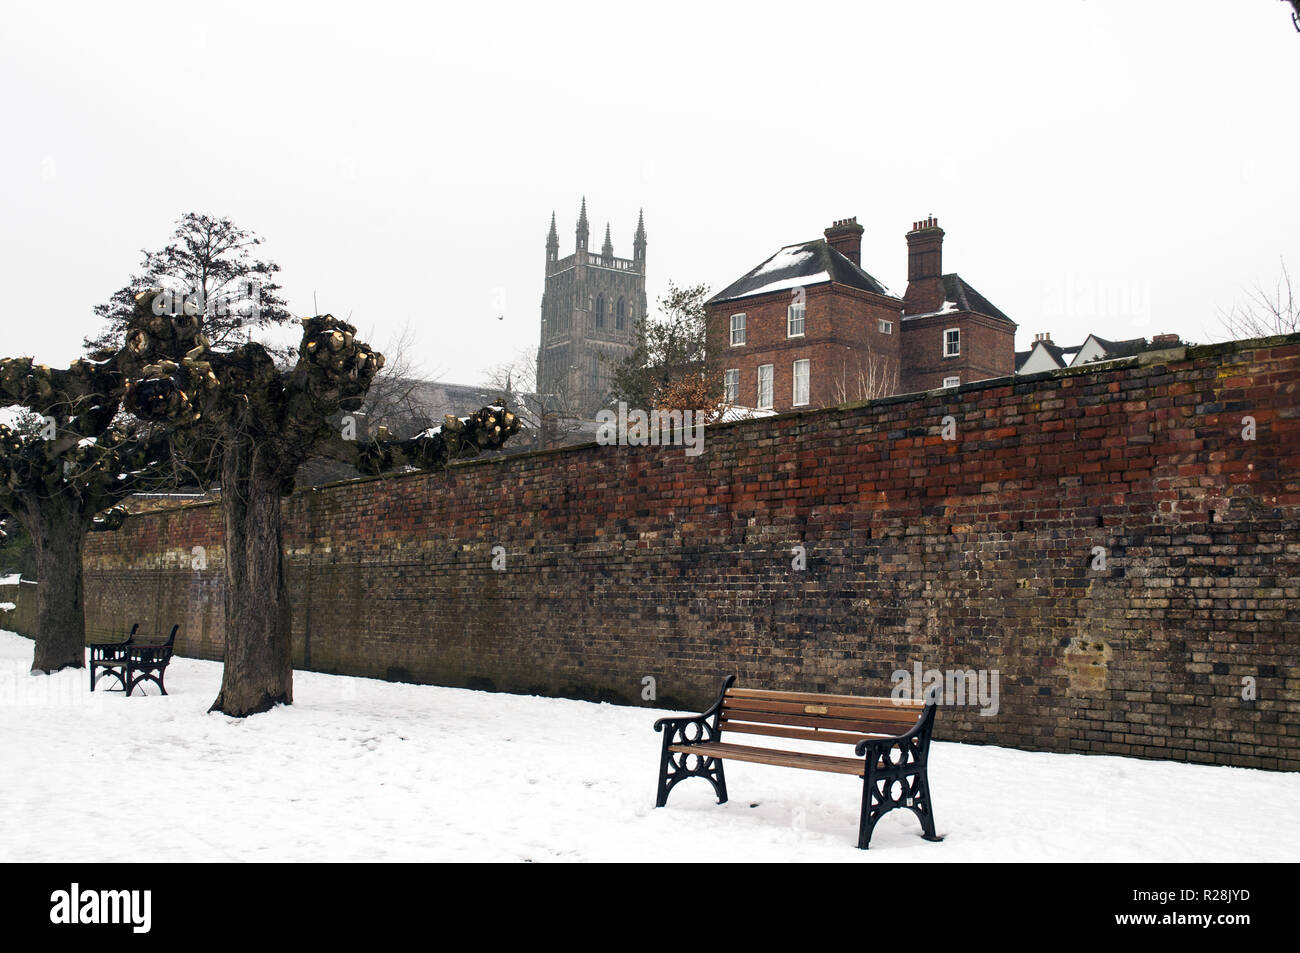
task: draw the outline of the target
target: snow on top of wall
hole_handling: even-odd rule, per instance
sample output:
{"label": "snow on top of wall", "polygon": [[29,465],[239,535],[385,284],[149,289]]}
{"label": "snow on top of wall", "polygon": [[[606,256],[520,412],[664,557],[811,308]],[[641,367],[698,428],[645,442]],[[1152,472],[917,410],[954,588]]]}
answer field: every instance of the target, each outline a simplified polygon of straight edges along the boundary
{"label": "snow on top of wall", "polygon": [[0,577],[0,586],[18,585],[21,578],[20,574],[14,574]]}
{"label": "snow on top of wall", "polygon": [[753,419],[764,417],[775,416],[776,411],[768,409],[759,409],[740,406],[730,406],[718,418],[717,422],[726,422]]}

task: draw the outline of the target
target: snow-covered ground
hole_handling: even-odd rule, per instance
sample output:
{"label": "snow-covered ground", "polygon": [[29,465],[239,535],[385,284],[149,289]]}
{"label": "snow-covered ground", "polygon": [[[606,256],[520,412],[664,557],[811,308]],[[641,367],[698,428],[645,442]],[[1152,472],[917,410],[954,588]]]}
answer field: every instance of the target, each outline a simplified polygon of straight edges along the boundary
{"label": "snow-covered ground", "polygon": [[[736,763],[727,766],[731,802],[717,806],[706,781],[679,784],[665,809],[653,808],[660,737],[650,729],[657,711],[580,702],[411,685],[302,672],[295,674],[296,704],[242,721],[205,713],[219,687],[220,665],[177,657],[167,672],[170,697],[88,693],[86,671],[30,677],[31,642],[0,631],[0,861],[446,860],[479,861],[846,861],[859,863],[1042,860],[1230,861],[1295,860],[1300,854],[1300,775],[1106,757],[1038,753],[938,742],[932,749],[931,781],[941,845],[923,842],[911,812],[894,812],[878,825],[869,852],[854,849],[861,783],[849,777]],[[162,834],[134,836],[124,818],[142,820]]]}

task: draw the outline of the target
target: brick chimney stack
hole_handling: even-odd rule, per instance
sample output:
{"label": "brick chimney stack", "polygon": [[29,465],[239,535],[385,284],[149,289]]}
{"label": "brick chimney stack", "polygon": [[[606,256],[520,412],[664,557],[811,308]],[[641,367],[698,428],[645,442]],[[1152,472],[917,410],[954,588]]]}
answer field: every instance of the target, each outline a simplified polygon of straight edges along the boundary
{"label": "brick chimney stack", "polygon": [[845,256],[857,266],[861,267],[861,238],[865,229],[857,223],[856,217],[835,221],[832,226],[824,231],[825,239],[831,247]]}
{"label": "brick chimney stack", "polygon": [[914,223],[913,228],[906,236],[908,247],[908,285],[904,298],[904,314],[923,314],[942,310],[945,298],[941,279],[942,273],[942,246],[945,233],[939,226],[933,215]]}

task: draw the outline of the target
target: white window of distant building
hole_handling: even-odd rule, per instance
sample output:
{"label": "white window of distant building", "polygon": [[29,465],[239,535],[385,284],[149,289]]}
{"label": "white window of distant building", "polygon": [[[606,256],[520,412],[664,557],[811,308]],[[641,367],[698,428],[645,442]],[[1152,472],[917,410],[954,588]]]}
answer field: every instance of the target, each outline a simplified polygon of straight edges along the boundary
{"label": "white window of distant building", "polygon": [[746,344],[746,314],[740,313],[731,316],[730,323],[731,346],[737,346]]}
{"label": "white window of distant building", "polygon": [[797,406],[809,404],[810,380],[810,361],[806,359],[793,361],[793,404]]}
{"label": "white window of distant building", "polygon": [[733,405],[739,401],[739,377],[740,373],[739,369],[726,369],[724,376],[724,394],[726,402]]}
{"label": "white window of distant building", "polygon": [[944,330],[944,343],[943,356],[947,357],[960,356],[960,329],[953,328]]}
{"label": "white window of distant building", "polygon": [[758,366],[758,382],[757,409],[771,409],[773,405],[773,379],[774,365],[769,364]]}
{"label": "white window of distant building", "polygon": [[892,321],[880,320],[878,325],[880,334],[892,334]]}
{"label": "white window of distant building", "polygon": [[960,378],[957,376],[944,377],[942,386],[946,388],[951,387],[956,387],[960,386]]}
{"label": "white window of distant building", "polygon": [[788,306],[788,337],[804,336],[805,304],[801,302],[796,302]]}

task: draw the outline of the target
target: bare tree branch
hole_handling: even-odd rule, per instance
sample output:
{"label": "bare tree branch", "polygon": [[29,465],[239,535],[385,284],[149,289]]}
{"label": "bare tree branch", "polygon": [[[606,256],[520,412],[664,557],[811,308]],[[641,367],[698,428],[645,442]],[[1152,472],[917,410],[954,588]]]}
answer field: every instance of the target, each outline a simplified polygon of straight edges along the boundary
{"label": "bare tree branch", "polygon": [[1300,331],[1300,308],[1285,259],[1281,263],[1281,273],[1271,288],[1259,283],[1246,290],[1246,299],[1227,309],[1219,308],[1221,322],[1233,340],[1290,334]]}

